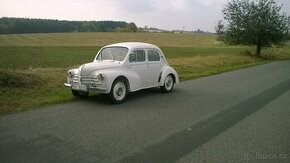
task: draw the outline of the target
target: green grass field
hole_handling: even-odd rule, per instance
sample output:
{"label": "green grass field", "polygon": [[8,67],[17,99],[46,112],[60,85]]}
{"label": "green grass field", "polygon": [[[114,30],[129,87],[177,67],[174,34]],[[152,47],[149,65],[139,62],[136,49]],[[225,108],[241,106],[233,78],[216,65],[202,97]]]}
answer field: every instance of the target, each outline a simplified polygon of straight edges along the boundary
{"label": "green grass field", "polygon": [[215,39],[215,35],[195,34],[196,35],[188,34],[162,33],[119,33],[99,32],[91,33],[88,32],[84,33],[60,33],[38,34],[18,34],[4,35],[0,35],[0,46],[40,46],[44,47],[51,46],[53,47],[58,46],[75,46],[77,47],[82,46],[86,46],[99,47],[113,43],[124,42],[130,42],[135,41],[152,43],[162,47],[215,47],[220,45]]}
{"label": "green grass field", "polygon": [[185,80],[219,73],[223,72],[266,63],[279,59],[286,59],[290,58],[290,45],[278,48],[263,50],[263,57],[268,59],[258,58],[251,54],[256,50],[252,47],[236,46],[226,46],[216,41],[216,35],[179,34],[167,33],[54,33],[50,34],[28,34],[6,35],[0,35],[0,114],[4,114],[26,110],[52,104],[76,100],[71,94],[70,90],[64,88],[63,84],[66,80],[66,73],[68,69],[75,68],[84,63],[91,62],[101,46],[113,43],[128,41],[135,41],[146,42],[158,45],[163,51],[171,66],[175,68],[180,76],[181,80]]}

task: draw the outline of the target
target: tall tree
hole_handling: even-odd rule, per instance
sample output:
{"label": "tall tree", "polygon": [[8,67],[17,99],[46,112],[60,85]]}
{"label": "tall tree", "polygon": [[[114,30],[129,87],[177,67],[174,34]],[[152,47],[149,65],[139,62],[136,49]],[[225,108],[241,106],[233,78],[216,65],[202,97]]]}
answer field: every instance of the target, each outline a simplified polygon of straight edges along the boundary
{"label": "tall tree", "polygon": [[287,40],[287,36],[289,32],[290,22],[290,18],[286,14],[281,12],[282,5],[278,6],[274,0],[231,0],[222,10],[224,18],[227,22],[223,40],[228,43],[238,45],[238,44],[247,45],[256,45],[256,53],[259,57],[262,47],[269,46],[275,44],[283,44]]}
{"label": "tall tree", "polygon": [[128,27],[129,32],[137,32],[137,28],[138,29],[136,25],[134,24],[136,23],[131,22],[129,23],[127,29]]}
{"label": "tall tree", "polygon": [[225,31],[225,26],[222,21],[223,20],[219,20],[217,26],[215,27],[216,33],[218,36],[217,40],[219,41],[223,41],[223,39]]}

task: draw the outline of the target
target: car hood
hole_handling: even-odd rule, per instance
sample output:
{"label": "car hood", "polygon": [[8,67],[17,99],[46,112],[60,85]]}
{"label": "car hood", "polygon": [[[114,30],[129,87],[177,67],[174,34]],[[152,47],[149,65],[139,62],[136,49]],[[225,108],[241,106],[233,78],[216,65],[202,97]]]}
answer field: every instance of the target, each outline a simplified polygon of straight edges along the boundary
{"label": "car hood", "polygon": [[94,62],[88,63],[82,65],[82,66],[79,67],[81,76],[90,76],[92,72],[97,71],[95,70],[100,70],[104,69],[120,67],[120,65],[121,65],[119,61],[98,61]]}

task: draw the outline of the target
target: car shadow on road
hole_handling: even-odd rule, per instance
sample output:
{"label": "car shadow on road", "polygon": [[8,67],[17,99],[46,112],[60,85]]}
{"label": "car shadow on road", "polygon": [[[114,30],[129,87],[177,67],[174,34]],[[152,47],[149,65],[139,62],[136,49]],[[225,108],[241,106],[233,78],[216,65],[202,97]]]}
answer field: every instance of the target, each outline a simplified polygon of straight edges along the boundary
{"label": "car shadow on road", "polygon": [[[164,95],[159,88],[147,88],[149,89],[145,89],[129,93],[125,102],[126,103],[130,103],[130,102],[145,98],[151,97],[151,98],[155,96]],[[95,93],[91,94],[87,97],[83,98],[80,99],[82,100],[95,103],[106,105],[111,105],[113,104],[111,100],[109,95],[104,94],[100,94]],[[178,91],[179,90],[174,89],[172,93],[174,93]]]}

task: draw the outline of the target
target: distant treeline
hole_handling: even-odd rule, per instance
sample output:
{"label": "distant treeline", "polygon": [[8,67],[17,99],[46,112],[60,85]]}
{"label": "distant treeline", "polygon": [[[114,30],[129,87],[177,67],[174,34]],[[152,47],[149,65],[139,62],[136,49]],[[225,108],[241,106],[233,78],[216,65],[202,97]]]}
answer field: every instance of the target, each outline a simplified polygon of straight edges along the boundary
{"label": "distant treeline", "polygon": [[10,18],[4,17],[0,19],[0,34],[7,34],[30,33],[42,33],[65,32],[110,32],[114,31],[121,32],[137,32],[138,29],[135,23],[127,23],[123,21],[72,21],[44,19],[39,19],[17,18]]}

